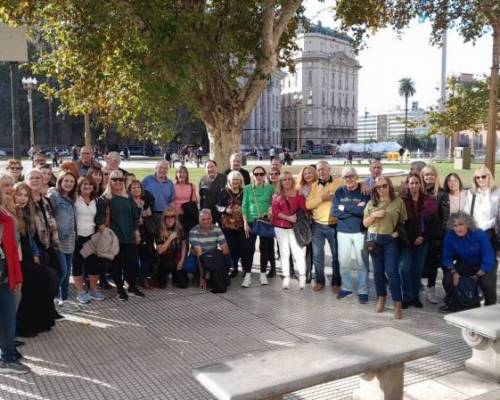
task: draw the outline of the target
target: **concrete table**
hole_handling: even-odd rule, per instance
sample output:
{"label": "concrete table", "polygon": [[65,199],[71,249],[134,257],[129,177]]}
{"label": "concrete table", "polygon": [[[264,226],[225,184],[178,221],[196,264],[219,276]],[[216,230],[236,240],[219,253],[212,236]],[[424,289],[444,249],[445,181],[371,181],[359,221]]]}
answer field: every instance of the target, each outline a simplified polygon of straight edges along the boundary
{"label": "concrete table", "polygon": [[491,305],[446,315],[444,318],[446,322],[462,329],[462,336],[465,341],[472,349],[472,357],[465,362],[466,369],[474,373],[478,373],[494,380],[500,383],[500,305]]}

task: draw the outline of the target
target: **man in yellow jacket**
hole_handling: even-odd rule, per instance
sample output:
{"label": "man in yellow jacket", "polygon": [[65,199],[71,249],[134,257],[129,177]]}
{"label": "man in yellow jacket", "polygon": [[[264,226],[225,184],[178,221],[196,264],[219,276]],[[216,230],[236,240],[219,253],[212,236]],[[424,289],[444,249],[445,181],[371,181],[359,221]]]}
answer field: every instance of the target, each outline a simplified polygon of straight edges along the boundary
{"label": "man in yellow jacket", "polygon": [[313,287],[314,292],[324,290],[325,284],[324,264],[325,258],[324,248],[326,239],[330,248],[332,255],[332,291],[337,294],[340,290],[341,284],[341,280],[338,261],[336,239],[336,220],[331,218],[331,209],[333,197],[336,190],[344,184],[341,178],[334,178],[331,174],[331,168],[327,161],[321,161],[316,164],[319,180],[312,185],[311,192],[306,201],[306,208],[312,211],[313,222],[312,225],[312,245],[313,263],[315,270],[315,284]]}

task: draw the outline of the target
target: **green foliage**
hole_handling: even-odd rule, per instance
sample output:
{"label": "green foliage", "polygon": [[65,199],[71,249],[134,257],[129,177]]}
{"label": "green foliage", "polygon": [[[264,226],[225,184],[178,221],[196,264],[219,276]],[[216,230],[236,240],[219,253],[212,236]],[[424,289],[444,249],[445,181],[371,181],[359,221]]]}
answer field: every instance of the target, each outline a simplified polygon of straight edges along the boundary
{"label": "green foliage", "polygon": [[411,78],[406,77],[399,80],[399,95],[405,98],[406,102],[409,97],[410,97],[414,96],[416,92],[415,85]]}

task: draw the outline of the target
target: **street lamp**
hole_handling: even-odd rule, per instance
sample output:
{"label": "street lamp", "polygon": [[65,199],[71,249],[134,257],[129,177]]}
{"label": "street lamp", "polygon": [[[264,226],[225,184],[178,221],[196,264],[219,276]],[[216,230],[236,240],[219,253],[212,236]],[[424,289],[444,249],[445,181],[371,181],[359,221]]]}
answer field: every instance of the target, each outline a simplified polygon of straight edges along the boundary
{"label": "street lamp", "polygon": [[30,135],[30,146],[33,147],[35,143],[34,136],[33,114],[32,99],[32,91],[36,89],[38,83],[36,78],[29,77],[27,78],[23,77],[22,80],[23,87],[27,92],[27,99],[29,106],[29,113]]}
{"label": "street lamp", "polygon": [[303,96],[300,92],[300,94],[294,94],[293,99],[294,97],[294,104],[296,108],[296,148],[297,154],[302,154],[302,150],[300,132],[301,123],[300,119],[301,113],[301,109],[303,102]]}

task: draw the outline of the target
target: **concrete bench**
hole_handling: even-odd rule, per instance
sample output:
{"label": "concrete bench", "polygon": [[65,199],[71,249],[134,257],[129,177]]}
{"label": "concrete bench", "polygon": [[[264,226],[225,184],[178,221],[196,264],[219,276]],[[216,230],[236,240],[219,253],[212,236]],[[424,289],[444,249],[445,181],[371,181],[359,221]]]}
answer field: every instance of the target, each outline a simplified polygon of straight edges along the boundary
{"label": "concrete bench", "polygon": [[444,318],[446,322],[462,329],[462,336],[465,341],[472,349],[472,357],[465,362],[466,369],[473,373],[477,373],[500,382],[500,305],[491,305],[446,315]]}
{"label": "concrete bench", "polygon": [[239,400],[282,399],[283,395],[298,390],[339,379],[361,374],[361,385],[354,395],[355,400],[401,400],[403,396],[403,383],[404,363],[410,361],[432,355],[438,352],[438,346],[404,332],[388,327],[318,342],[305,344],[283,350],[269,351],[195,369],[193,373],[196,379],[218,400]]}

